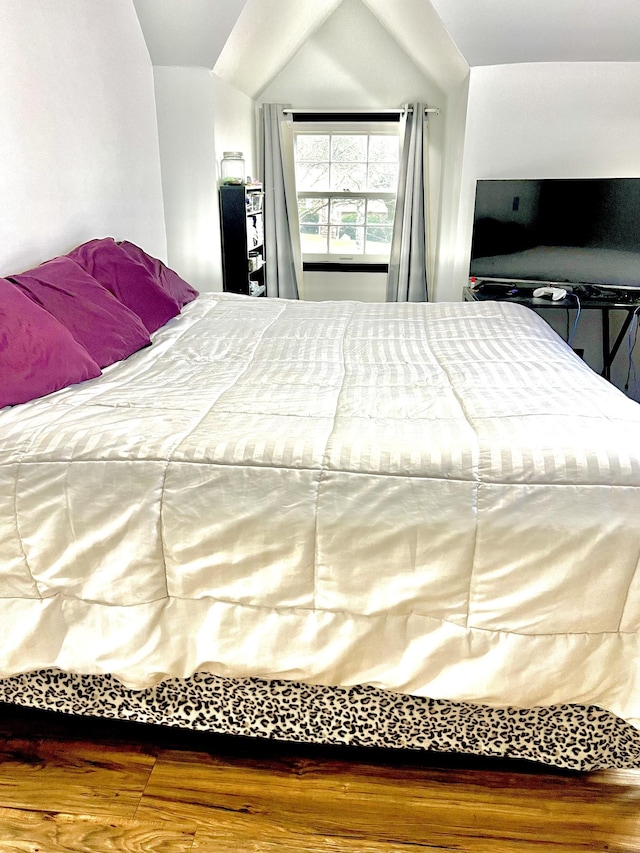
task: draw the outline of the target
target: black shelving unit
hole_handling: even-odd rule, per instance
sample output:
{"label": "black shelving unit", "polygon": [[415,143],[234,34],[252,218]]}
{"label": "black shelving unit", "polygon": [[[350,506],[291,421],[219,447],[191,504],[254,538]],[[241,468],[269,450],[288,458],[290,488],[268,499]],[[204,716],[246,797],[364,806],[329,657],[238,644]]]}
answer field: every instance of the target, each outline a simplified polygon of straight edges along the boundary
{"label": "black shelving unit", "polygon": [[225,184],[220,187],[220,201],[223,285],[224,291],[254,296],[265,296],[264,268],[265,264],[264,239],[263,204],[264,195],[262,185],[257,183],[250,184]]}

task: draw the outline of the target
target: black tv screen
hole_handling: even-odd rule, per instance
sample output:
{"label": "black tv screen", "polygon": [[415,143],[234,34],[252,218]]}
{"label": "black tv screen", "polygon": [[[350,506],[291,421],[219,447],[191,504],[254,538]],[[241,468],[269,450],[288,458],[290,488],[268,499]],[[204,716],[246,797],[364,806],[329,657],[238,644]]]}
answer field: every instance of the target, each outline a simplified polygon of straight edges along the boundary
{"label": "black tv screen", "polygon": [[478,180],[476,186],[470,276],[487,280],[536,284],[587,285],[618,289],[640,289],[640,178],[586,178],[566,179]]}

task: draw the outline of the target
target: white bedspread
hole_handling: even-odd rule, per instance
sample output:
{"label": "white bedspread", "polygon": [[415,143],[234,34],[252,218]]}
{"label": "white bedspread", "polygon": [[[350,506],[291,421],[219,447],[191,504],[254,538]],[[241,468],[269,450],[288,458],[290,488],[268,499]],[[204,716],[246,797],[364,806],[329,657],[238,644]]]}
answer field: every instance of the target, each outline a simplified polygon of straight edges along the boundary
{"label": "white bedspread", "polygon": [[51,667],[78,673],[112,673],[134,688],[204,669],[230,677],[263,676],[338,685],[369,684],[407,693],[501,705],[531,706],[563,702],[596,703],[640,726],[640,407],[588,369],[540,318],[524,307],[504,303],[410,304],[304,303],[204,293],[155,336],[153,345],[87,383],[0,413],[0,676]]}

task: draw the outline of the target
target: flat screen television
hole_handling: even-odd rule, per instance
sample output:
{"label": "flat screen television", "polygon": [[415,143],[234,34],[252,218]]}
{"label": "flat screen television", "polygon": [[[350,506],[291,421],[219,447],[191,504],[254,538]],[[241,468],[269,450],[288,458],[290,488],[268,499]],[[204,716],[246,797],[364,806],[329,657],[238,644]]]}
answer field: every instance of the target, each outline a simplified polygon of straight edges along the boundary
{"label": "flat screen television", "polygon": [[640,178],[585,178],[575,179],[477,180],[470,268],[470,277],[488,281],[537,285],[556,284],[563,286],[624,290],[640,290]]}

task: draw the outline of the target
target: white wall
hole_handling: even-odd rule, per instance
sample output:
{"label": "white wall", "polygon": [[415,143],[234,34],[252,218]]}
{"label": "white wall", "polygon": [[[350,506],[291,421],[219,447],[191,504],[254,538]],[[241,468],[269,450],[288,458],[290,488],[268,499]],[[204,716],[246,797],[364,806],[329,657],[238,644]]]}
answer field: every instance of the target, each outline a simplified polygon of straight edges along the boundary
{"label": "white wall", "polygon": [[456,288],[461,288],[467,277],[476,179],[558,177],[640,176],[640,108],[640,63],[531,63],[519,65],[473,68],[470,75],[469,100],[464,146],[458,229]]}
{"label": "white wall", "polygon": [[430,298],[435,301],[460,300],[460,292],[454,282],[455,262],[457,252],[458,226],[462,168],[468,100],[469,76],[448,92],[443,111],[443,162],[442,185],[439,206],[433,213],[437,218],[438,227],[435,236],[435,245],[431,243],[435,268],[434,285]]}
{"label": "white wall", "polygon": [[[360,0],[344,0],[335,12],[304,44],[296,54],[259,97],[260,103],[289,103],[296,107],[372,109],[398,107],[407,102],[422,101],[434,106],[444,107],[445,95],[437,85],[420,72],[384,27]],[[304,276],[303,293],[304,299],[313,300],[332,298],[385,300],[386,295],[386,275],[347,273],[308,273]],[[440,206],[440,187],[445,151],[444,133],[446,109],[430,120],[430,169],[432,177],[434,219],[437,223]],[[364,281],[371,282],[371,290],[366,294]]]}
{"label": "white wall", "polygon": [[55,0],[4,0],[0,5],[0,204],[0,275],[18,272],[69,249],[86,239],[109,235],[132,240],[161,258],[166,249],[153,83],[151,63],[131,0]]}
{"label": "white wall", "polygon": [[345,300],[354,300],[364,302],[386,302],[386,294],[387,276],[383,274],[367,272],[339,273],[327,271],[304,272],[304,290],[301,295],[306,301]]}
{"label": "white wall", "polygon": [[[470,77],[457,229],[451,279],[446,292],[439,292],[439,298],[458,299],[468,275],[475,183],[476,179],[556,177],[640,176],[640,63],[530,63],[519,65],[472,68]],[[594,326],[595,316],[583,317],[575,345],[586,349],[589,363],[598,371],[601,367],[599,332]],[[613,378],[619,386],[623,383],[627,367],[626,359],[619,356]]]}
{"label": "white wall", "polygon": [[158,117],[169,265],[200,290],[222,291],[218,186],[220,161],[225,150],[241,150],[245,156],[247,174],[256,175],[255,106],[252,100],[205,68],[162,67],[154,68],[155,87]]}

